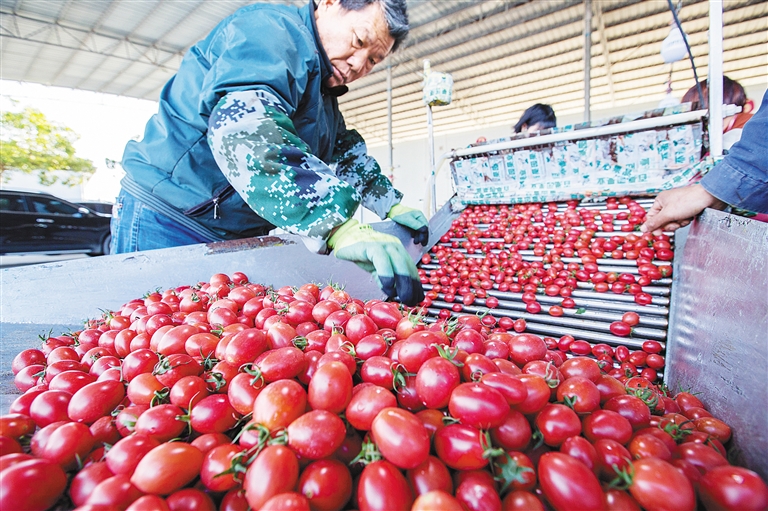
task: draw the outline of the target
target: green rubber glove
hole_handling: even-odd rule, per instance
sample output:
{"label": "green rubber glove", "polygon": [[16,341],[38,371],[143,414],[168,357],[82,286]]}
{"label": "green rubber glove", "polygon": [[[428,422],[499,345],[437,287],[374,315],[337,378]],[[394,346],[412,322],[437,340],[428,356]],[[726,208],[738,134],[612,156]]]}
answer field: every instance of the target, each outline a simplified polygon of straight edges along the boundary
{"label": "green rubber glove", "polygon": [[419,210],[407,207],[399,203],[392,206],[386,217],[405,227],[410,231],[415,243],[426,246],[429,240],[429,225],[427,220],[423,213]]}
{"label": "green rubber glove", "polygon": [[339,227],[327,242],[337,258],[351,261],[378,278],[382,290],[391,298],[398,297],[401,302],[411,306],[416,305],[424,299],[424,292],[414,263],[402,244],[396,237],[373,230],[370,225],[360,223],[354,219],[350,219]]}

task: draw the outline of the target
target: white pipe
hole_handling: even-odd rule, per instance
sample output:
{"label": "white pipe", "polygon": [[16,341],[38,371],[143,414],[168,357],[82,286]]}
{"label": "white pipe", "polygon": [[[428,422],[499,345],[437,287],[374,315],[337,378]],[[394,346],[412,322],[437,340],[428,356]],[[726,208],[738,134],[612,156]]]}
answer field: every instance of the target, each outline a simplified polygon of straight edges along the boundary
{"label": "white pipe", "polygon": [[717,158],[723,154],[723,13],[722,0],[710,0],[709,5],[709,70],[708,74],[709,90],[709,127],[710,155]]}
{"label": "white pipe", "polygon": [[392,182],[394,182],[394,168],[393,153],[394,149],[393,142],[393,132],[392,115],[393,111],[392,94],[392,78],[391,57],[388,57],[387,70],[387,118],[388,140],[388,160],[389,176]]}
{"label": "white pipe", "polygon": [[[436,179],[435,155],[434,146],[433,118],[432,113],[432,108],[428,103],[426,106],[427,112],[428,134],[429,156],[430,180],[431,183],[435,183]],[[433,186],[427,188],[432,191],[431,197],[429,203],[430,210],[434,213],[436,210],[436,194]]]}
{"label": "white pipe", "polygon": [[592,15],[591,0],[585,0],[585,12],[584,19],[585,23],[584,34],[584,87],[585,91],[584,102],[584,122],[590,122],[591,118],[591,75],[592,21]]}

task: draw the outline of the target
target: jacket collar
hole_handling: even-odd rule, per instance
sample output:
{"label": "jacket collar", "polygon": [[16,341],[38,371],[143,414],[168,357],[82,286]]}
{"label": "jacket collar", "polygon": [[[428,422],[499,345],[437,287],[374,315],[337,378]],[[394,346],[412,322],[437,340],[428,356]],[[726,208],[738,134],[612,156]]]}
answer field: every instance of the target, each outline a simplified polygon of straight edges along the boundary
{"label": "jacket collar", "polygon": [[310,0],[307,6],[300,11],[306,25],[312,32],[320,58],[321,68],[322,93],[337,97],[343,95],[348,91],[348,87],[344,85],[331,88],[325,86],[325,80],[332,75],[332,65],[321,43],[316,25],[315,14],[316,6],[314,0]]}

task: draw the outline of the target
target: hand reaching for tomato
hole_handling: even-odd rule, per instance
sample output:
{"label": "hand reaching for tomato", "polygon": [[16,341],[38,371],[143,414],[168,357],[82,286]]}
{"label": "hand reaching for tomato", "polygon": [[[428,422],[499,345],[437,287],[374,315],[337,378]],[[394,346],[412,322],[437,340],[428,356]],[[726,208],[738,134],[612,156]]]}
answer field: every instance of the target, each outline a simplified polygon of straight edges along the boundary
{"label": "hand reaching for tomato", "polygon": [[424,300],[424,293],[416,267],[410,256],[401,243],[396,237],[375,231],[368,224],[361,224],[352,218],[340,226],[328,241],[328,246],[332,248],[337,258],[351,261],[378,278],[382,290],[391,298],[398,297],[401,302],[413,306]]}
{"label": "hand reaching for tomato", "polygon": [[708,207],[721,210],[725,208],[727,204],[721,201],[712,195],[698,183],[688,186],[664,191],[659,194],[647,214],[645,223],[641,227],[642,232],[652,232],[656,235],[660,235],[664,231],[674,231],[689,224],[695,216]]}

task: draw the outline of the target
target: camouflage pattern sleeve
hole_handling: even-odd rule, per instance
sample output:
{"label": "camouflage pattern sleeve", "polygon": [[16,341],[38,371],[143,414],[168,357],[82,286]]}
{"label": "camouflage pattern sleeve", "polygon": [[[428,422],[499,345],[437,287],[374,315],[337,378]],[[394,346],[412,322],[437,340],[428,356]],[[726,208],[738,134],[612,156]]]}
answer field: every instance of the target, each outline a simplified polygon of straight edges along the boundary
{"label": "camouflage pattern sleeve", "polygon": [[276,226],[314,241],[317,250],[321,250],[331,231],[353,215],[361,200],[359,193],[348,183],[336,177],[330,167],[309,152],[309,147],[297,134],[292,121],[286,114],[279,100],[272,94],[263,90],[230,92],[220,100],[209,118],[208,142],[218,166],[245,202],[259,215]]}
{"label": "camouflage pattern sleeve", "polygon": [[384,221],[392,206],[400,202],[403,196],[381,172],[380,166],[374,158],[368,155],[365,143],[361,135],[356,130],[347,130],[343,127],[339,131],[334,149],[333,161],[331,165],[339,178],[354,187],[362,197],[362,205],[375,213]]}

